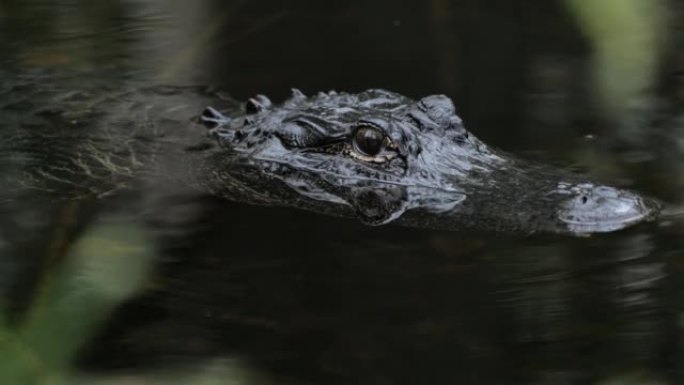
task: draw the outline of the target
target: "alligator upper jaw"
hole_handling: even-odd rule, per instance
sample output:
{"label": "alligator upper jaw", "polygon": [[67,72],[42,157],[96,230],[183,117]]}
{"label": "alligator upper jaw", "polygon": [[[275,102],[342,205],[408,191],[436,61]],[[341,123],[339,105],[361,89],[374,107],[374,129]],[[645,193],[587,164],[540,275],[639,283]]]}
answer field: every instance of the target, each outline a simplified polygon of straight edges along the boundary
{"label": "alligator upper jaw", "polygon": [[574,187],[579,190],[574,196],[562,203],[557,213],[559,221],[566,227],[569,232],[577,234],[585,234],[616,231],[636,224],[654,219],[663,207],[660,203],[652,199],[644,197],[630,191],[618,189],[606,186],[595,186],[591,184],[585,184]]}
{"label": "alligator upper jaw", "polygon": [[[421,195],[432,198],[423,200],[423,204],[410,208],[398,222],[410,226],[437,228],[447,230],[469,230],[479,232],[498,232],[527,234],[536,233],[550,233],[583,236],[594,233],[612,232],[655,219],[663,206],[659,202],[630,191],[612,187],[589,181],[578,175],[554,168],[518,161],[501,164],[496,168],[480,174],[471,173],[467,178],[455,177],[450,180],[462,190],[456,193],[444,190],[425,192]],[[449,206],[445,202],[455,202]]]}

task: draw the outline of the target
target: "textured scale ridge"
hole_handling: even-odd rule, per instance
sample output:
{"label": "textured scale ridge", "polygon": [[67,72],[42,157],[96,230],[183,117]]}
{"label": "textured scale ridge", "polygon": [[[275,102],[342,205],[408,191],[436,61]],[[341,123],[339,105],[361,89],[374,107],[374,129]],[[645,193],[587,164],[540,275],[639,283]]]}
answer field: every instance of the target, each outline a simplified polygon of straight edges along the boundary
{"label": "textured scale ridge", "polygon": [[165,180],[166,185],[188,186],[231,200],[254,204],[288,206],[335,216],[355,218],[369,225],[396,223],[414,227],[461,230],[582,234],[617,230],[653,218],[661,208],[657,202],[629,191],[614,188],[565,171],[524,161],[486,145],[466,129],[452,101],[444,95],[430,95],[417,100],[386,90],[372,89],[358,93],[327,91],[308,96],[295,88],[284,102],[278,104],[259,94],[240,104],[218,89],[203,87],[143,87],[95,84],[87,89],[73,89],[71,81],[61,82],[18,77],[0,84],[0,106],[4,119],[0,124],[5,139],[0,142],[0,170],[3,176],[2,200],[6,201],[23,190],[44,191],[57,197],[104,196],[127,188],[144,188]]}

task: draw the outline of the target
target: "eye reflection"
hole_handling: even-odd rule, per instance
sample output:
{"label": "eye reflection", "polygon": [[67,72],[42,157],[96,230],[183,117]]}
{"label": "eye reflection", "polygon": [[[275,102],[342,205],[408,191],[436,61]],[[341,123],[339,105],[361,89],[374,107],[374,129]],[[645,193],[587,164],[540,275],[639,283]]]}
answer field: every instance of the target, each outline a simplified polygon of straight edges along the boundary
{"label": "eye reflection", "polygon": [[375,156],[381,151],[385,137],[383,132],[371,126],[362,126],[357,129],[353,139],[354,149],[365,156]]}

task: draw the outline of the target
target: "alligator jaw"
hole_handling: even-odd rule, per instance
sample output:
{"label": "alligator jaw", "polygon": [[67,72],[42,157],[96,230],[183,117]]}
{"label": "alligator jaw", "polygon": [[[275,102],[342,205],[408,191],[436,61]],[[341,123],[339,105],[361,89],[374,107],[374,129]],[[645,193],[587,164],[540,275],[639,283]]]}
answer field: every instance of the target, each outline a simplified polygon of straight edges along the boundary
{"label": "alligator jaw", "polygon": [[[532,233],[540,232],[584,236],[594,233],[612,232],[654,219],[663,207],[659,202],[627,190],[601,185],[564,170],[526,162],[497,151],[500,159],[506,159],[491,170],[470,173],[467,177],[443,175],[443,180],[448,181],[461,191],[455,193],[450,191],[423,189],[421,195],[432,199],[423,198],[423,204],[409,209],[397,221],[403,225],[448,230],[469,230],[481,232]],[[457,204],[447,205],[448,200],[463,197]]]}

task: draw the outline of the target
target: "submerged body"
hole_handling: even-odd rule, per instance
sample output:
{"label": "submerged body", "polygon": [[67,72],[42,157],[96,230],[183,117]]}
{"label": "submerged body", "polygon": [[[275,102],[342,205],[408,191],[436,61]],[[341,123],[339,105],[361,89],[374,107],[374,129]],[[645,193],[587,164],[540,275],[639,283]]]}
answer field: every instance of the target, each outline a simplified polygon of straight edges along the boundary
{"label": "submerged body", "polygon": [[398,224],[424,228],[532,233],[539,232],[578,234],[613,231],[653,218],[660,208],[656,202],[633,193],[592,182],[574,173],[526,162],[485,145],[466,130],[447,96],[435,95],[416,101],[385,90],[369,90],[358,94],[324,93],[309,97],[297,91],[281,105],[273,105],[267,97],[258,96],[241,105],[216,90],[193,87],[153,87],[129,91],[85,92],[65,92],[47,87],[7,84],[2,88],[4,120],[1,124],[5,139],[0,146],[0,165],[4,180],[0,199],[14,199],[26,189],[49,192],[56,196],[109,195],[121,189],[161,182],[192,186],[226,199],[254,204],[288,206],[336,216],[357,218],[368,225]]}

